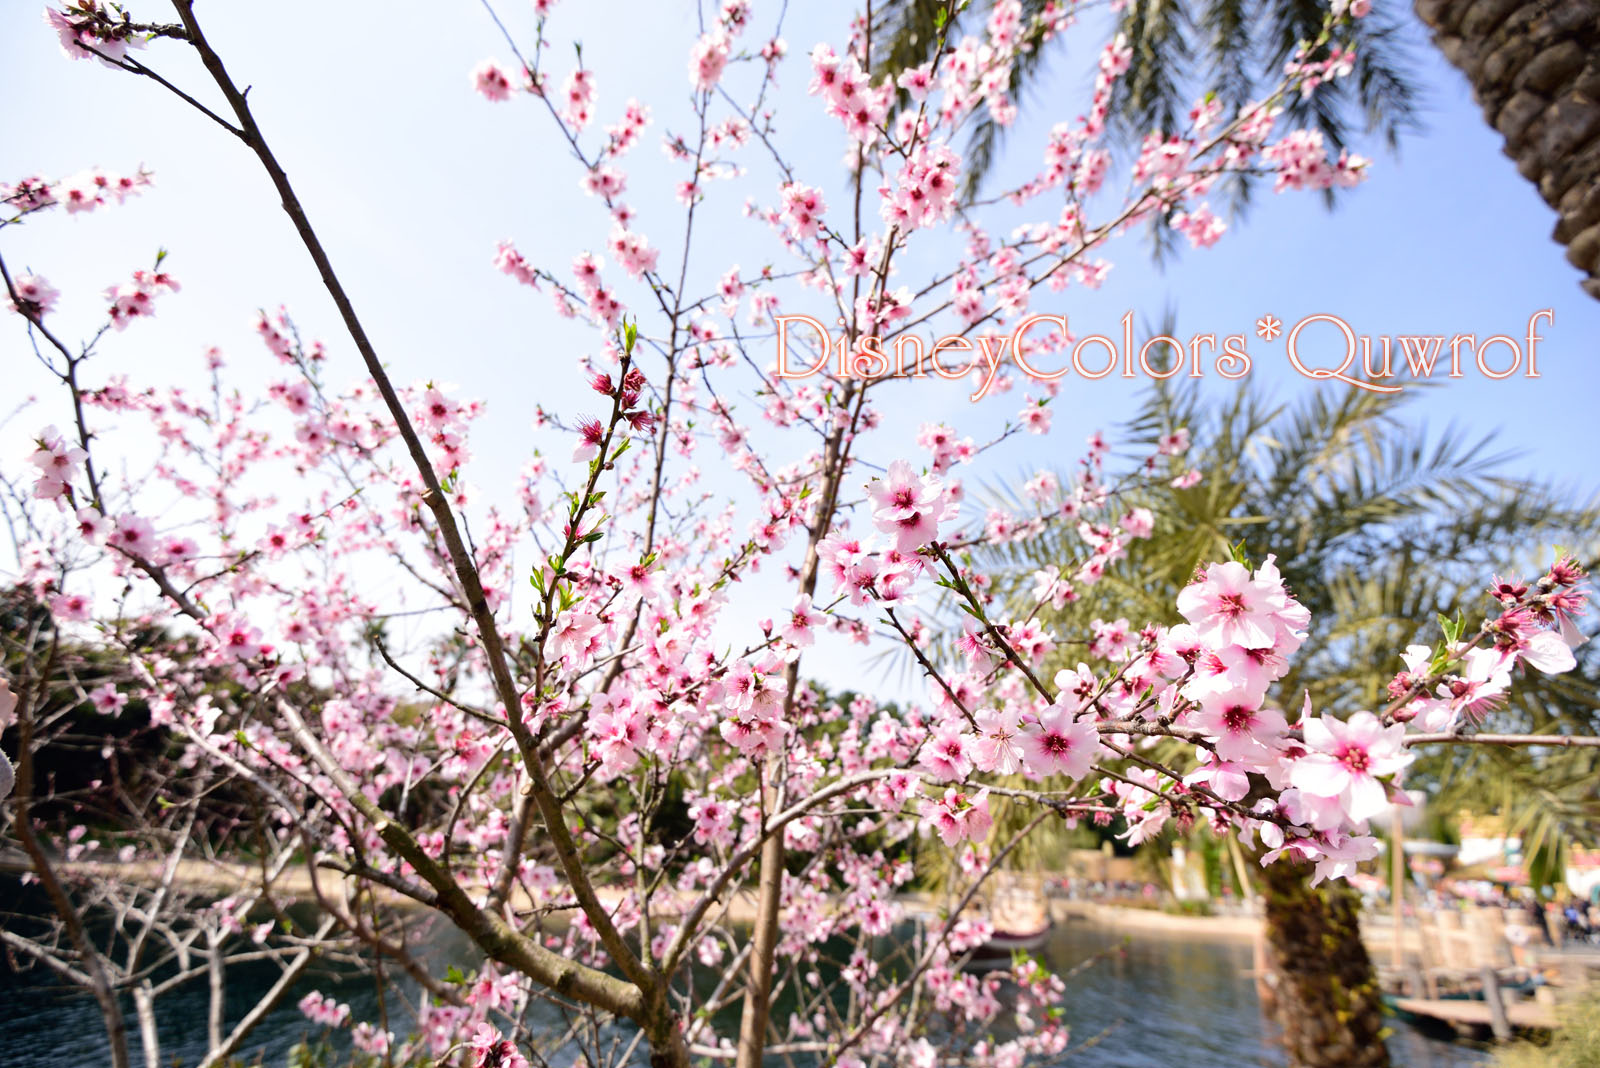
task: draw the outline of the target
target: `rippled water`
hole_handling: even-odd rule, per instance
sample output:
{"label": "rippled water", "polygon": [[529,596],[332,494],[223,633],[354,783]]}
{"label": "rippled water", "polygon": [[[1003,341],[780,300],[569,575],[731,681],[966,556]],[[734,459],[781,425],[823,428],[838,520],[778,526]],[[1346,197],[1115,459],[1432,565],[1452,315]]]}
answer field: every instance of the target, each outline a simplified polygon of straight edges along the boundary
{"label": "rippled water", "polygon": [[[1253,963],[1250,943],[1236,940],[1134,935],[1128,936],[1121,952],[1096,962],[1071,981],[1065,1006],[1075,1048],[1064,1062],[1075,1068],[1238,1068],[1245,1065],[1278,1066],[1285,1062],[1274,1046],[1274,1025],[1263,1018],[1253,979],[1247,974]],[[1390,1045],[1394,1063],[1402,1068],[1456,1068],[1489,1063],[1487,1055],[1465,1045],[1433,1039],[1398,1021]],[[1058,926],[1043,954],[1057,971],[1125,941],[1119,933],[1078,922]]]}
{"label": "rippled water", "polygon": [[[1063,1063],[1075,1068],[1231,1068],[1282,1065],[1247,971],[1251,966],[1251,946],[1242,941],[1133,934],[1119,952],[1090,966],[1070,981],[1065,1007],[1074,1047]],[[107,1041],[93,1001],[61,990],[37,972],[19,976],[0,964],[0,1064],[7,1068],[86,1068],[107,1063]],[[293,1002],[313,987],[351,1004],[357,1018],[370,1017],[377,1005],[370,982],[325,973],[303,984],[255,1033],[244,1054],[247,1061],[260,1055],[269,1068],[281,1066],[287,1050],[313,1030]],[[199,982],[158,1002],[163,1060],[195,1064],[204,1050],[205,986]],[[1466,1046],[1427,1038],[1398,1022],[1390,1046],[1400,1068],[1457,1068],[1488,1063],[1487,1055]],[[1079,922],[1059,926],[1043,953],[1054,968],[1063,970],[1093,954],[1125,942],[1120,934]],[[230,987],[237,996],[230,1005],[230,1025],[277,976],[274,965],[230,971]],[[466,959],[465,944],[454,929],[445,927],[430,940],[431,950],[442,959]],[[135,1065],[142,1064],[135,1030],[129,1040]]]}

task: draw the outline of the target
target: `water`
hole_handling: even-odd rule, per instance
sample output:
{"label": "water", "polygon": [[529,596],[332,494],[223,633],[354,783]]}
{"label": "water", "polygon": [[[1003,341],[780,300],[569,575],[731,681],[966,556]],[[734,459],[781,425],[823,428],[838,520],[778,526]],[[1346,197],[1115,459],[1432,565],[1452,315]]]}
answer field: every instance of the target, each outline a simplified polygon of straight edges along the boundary
{"label": "water", "polygon": [[[1072,1031],[1072,1050],[1063,1063],[1073,1068],[1232,1068],[1282,1065],[1247,971],[1252,965],[1248,942],[1197,937],[1128,936],[1074,921],[1058,927],[1042,953],[1058,972],[1108,948],[1122,947],[1070,979],[1064,1008]],[[62,989],[37,971],[20,975],[0,964],[0,1063],[7,1068],[57,1068],[108,1064],[106,1038],[93,1001]],[[370,981],[325,970],[300,985],[254,1033],[242,1056],[278,1068],[291,1046],[321,1031],[303,1017],[294,1003],[308,990],[317,989],[351,1005],[356,1019],[371,1018],[377,1005]],[[203,981],[176,992],[157,1002],[163,1061],[195,1065],[203,1051],[207,995]],[[1390,1046],[1399,1068],[1461,1068],[1489,1063],[1487,1055],[1466,1045],[1429,1038],[1398,1022]],[[230,1026],[276,977],[276,967],[269,964],[230,970]],[[462,935],[443,925],[426,940],[437,959],[470,959]],[[134,1064],[142,1063],[136,1029],[129,1033]],[[395,1018],[395,1030],[403,1030],[404,1013]]]}
{"label": "water", "polygon": [[[96,1068],[110,1064],[108,1041],[97,1005],[92,999],[63,988],[36,970],[20,976],[0,965],[0,1064],[8,1068]],[[308,1036],[321,1032],[297,1010],[296,1001],[313,988],[352,1004],[353,1009],[371,1011],[377,1003],[369,980],[323,969],[300,984],[254,1032],[241,1051],[241,1059],[250,1062],[261,1052],[265,1065],[281,1068],[288,1050]],[[210,998],[203,978],[157,1000],[157,1027],[163,1064],[196,1065],[206,1051],[205,1030]],[[280,971],[269,961],[230,967],[225,1034],[275,981]],[[144,1065],[131,998],[124,997],[123,1007],[133,1065]]]}
{"label": "water", "polygon": [[[1073,1068],[1231,1068],[1283,1065],[1284,1059],[1274,1046],[1275,1026],[1263,1017],[1252,977],[1252,946],[1241,940],[1132,933],[1121,950],[1093,964],[1070,981],[1065,1006],[1075,1051],[1063,1062]],[[1428,1037],[1398,1021],[1390,1041],[1391,1055],[1398,1068],[1459,1068],[1490,1063],[1488,1055],[1465,1045]],[[1043,953],[1047,962],[1059,972],[1092,955],[1124,944],[1124,935],[1081,921],[1058,925]]]}

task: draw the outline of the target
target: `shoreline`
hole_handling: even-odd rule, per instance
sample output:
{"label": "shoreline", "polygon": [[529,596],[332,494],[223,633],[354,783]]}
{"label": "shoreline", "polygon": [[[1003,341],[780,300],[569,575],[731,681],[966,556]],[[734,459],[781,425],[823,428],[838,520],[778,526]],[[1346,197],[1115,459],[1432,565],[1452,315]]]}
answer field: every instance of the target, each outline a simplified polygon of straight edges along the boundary
{"label": "shoreline", "polygon": [[1087,901],[1052,900],[1051,905],[1051,919],[1057,923],[1078,924],[1142,934],[1192,937],[1210,940],[1253,940],[1262,929],[1262,920],[1257,916],[1232,914],[1205,916],[1172,913],[1161,910]]}
{"label": "shoreline", "polygon": [[[1198,916],[1172,913],[1157,909],[1138,908],[1093,902],[1056,900],[1052,902],[1052,919],[1059,923],[1083,924],[1150,937],[1180,938],[1190,940],[1253,942],[1264,934],[1264,922],[1260,915],[1233,914]],[[1394,949],[1394,929],[1388,918],[1367,913],[1359,917],[1362,939],[1375,966],[1391,960]],[[1409,924],[1401,933],[1401,950],[1404,955],[1415,956],[1421,953],[1421,933]]]}
{"label": "shoreline", "polygon": [[[1052,923],[1083,925],[1144,936],[1213,941],[1255,941],[1263,930],[1259,915],[1233,914],[1201,916],[1099,902],[1054,898],[1047,902]],[[189,890],[225,896],[258,888],[259,869],[215,861],[186,860],[180,863],[173,882]],[[161,873],[149,862],[120,863],[113,860],[57,861],[60,874],[141,879],[159,885]],[[304,865],[293,865],[280,872],[273,884],[274,894],[315,903],[311,877]],[[746,889],[728,895],[712,913],[721,913],[724,922],[747,924],[754,921],[756,900],[753,891]],[[1362,916],[1362,937],[1374,959],[1392,954],[1392,929],[1381,917]],[[914,891],[896,896],[910,917],[936,914],[941,904],[937,895]],[[670,919],[694,903],[664,892],[655,911],[661,919]],[[317,879],[323,892],[341,896],[343,876],[324,868]],[[0,856],[0,874],[20,875],[31,869],[24,857]],[[401,908],[422,908],[415,901],[379,887],[379,895]],[[1421,947],[1418,932],[1409,928],[1402,933],[1403,950],[1415,952]],[[602,901],[621,896],[612,888],[595,888]]]}

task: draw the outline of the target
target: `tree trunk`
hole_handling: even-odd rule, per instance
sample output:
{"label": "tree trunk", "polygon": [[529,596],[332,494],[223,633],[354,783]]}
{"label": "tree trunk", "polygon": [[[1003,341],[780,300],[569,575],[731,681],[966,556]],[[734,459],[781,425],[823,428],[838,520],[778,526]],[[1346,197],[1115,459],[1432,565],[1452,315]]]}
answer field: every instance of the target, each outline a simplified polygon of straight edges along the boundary
{"label": "tree trunk", "polygon": [[1567,259],[1588,275],[1581,287],[1600,299],[1600,0],[1415,0],[1416,11],[1445,57],[1466,75],[1489,123],[1505,137],[1505,151],[1560,216],[1553,237],[1567,248]]}
{"label": "tree trunk", "polygon": [[1293,1068],[1386,1068],[1391,1063],[1382,1036],[1385,1024],[1377,977],[1360,935],[1356,896],[1341,884],[1309,885],[1310,867],[1281,860],[1263,867],[1261,874],[1265,904],[1265,930],[1278,981],[1275,991],[1287,1055]]}
{"label": "tree trunk", "polygon": [[207,935],[209,1000],[207,1026],[207,1051],[209,1057],[223,1045],[223,1029],[225,1018],[226,991],[223,956],[223,935],[218,930],[208,930]]}
{"label": "tree trunk", "polygon": [[160,1068],[160,1049],[151,983],[147,979],[131,989],[140,1033],[145,1068]]}

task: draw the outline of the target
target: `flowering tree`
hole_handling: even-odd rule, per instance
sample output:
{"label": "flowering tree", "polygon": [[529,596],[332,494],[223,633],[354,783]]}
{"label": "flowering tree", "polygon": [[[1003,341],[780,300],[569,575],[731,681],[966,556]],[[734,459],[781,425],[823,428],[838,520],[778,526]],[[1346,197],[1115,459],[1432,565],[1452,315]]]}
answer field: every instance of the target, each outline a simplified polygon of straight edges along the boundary
{"label": "flowering tree", "polygon": [[[1485,441],[1450,436],[1437,443],[1398,419],[1409,394],[1309,393],[1288,406],[1271,402],[1255,389],[1241,388],[1221,400],[1169,384],[1151,389],[1129,424],[1132,440],[1154,447],[1165,426],[1184,425],[1191,431],[1190,461],[1202,472],[1201,484],[1185,489],[1155,485],[1131,501],[1152,511],[1152,536],[1132,543],[1087,596],[1059,579],[1055,562],[1072,552],[1074,532],[1048,528],[1040,536],[974,551],[996,613],[1027,612],[1045,589],[1051,596],[1036,617],[1059,633],[1092,634],[1091,654],[1124,656],[1135,619],[1181,623],[1175,603],[1200,561],[1229,556],[1241,534],[1255,555],[1277,552],[1284,580],[1317,621],[1267,697],[1298,705],[1307,692],[1321,714],[1341,716],[1382,703],[1399,661],[1392,650],[1437,636],[1437,615],[1469,618],[1481,612],[1484,575],[1504,566],[1507,545],[1560,543],[1591,559],[1600,515],[1561,491],[1508,473]],[[1388,1063],[1381,1035],[1388,1025],[1379,980],[1361,936],[1356,894],[1338,880],[1310,887],[1311,869],[1277,863],[1259,873],[1270,985],[1285,1045],[1296,1062],[1334,1066]],[[1561,819],[1546,789],[1519,786],[1582,776],[1593,752],[1559,748],[1564,736],[1593,734],[1596,671],[1591,648],[1571,672],[1522,678],[1515,689],[1470,707],[1475,731],[1541,736],[1554,744],[1523,751],[1490,746],[1425,748],[1406,772],[1407,790],[1426,789],[1436,809],[1479,798],[1505,798],[1514,769],[1519,810],[1537,805],[1550,824]],[[1049,479],[1038,477],[997,497],[1013,510],[1051,490]],[[1044,663],[1048,672],[1083,660],[1081,648],[1067,646]],[[946,625],[930,655],[937,663],[956,658]]]}
{"label": "flowering tree", "polygon": [[[603,244],[568,266],[533,263],[507,241],[491,253],[498,270],[594,325],[603,351],[581,367],[601,415],[541,414],[572,452],[531,458],[511,496],[479,505],[470,478],[469,430],[483,408],[430,382],[395,384],[249,103],[185,0],[169,25],[89,0],[47,12],[66,54],[151,81],[255,155],[339,311],[345,342],[307,341],[286,312],[260,315],[255,330],[282,377],[261,399],[227,389],[224,354],[208,351],[206,395],[105,371],[117,334],[182,299],[162,259],[107,290],[106,315],[68,343],[48,280],[0,266],[10,303],[60,386],[58,427],[38,434],[31,482],[11,484],[23,545],[20,582],[53,634],[101,631],[125,657],[126,675],[87,695],[108,716],[134,693],[185,769],[163,773],[163,810],[205,811],[197,784],[224,779],[254,806],[269,847],[237,847],[258,873],[198,934],[169,923],[170,942],[273,955],[289,974],[304,954],[354,952],[411,980],[410,1020],[352,1020],[349,1008],[314,992],[301,1008],[383,1063],[524,1064],[576,1045],[596,1063],[730,1061],[747,1068],[782,1054],[841,1064],[1012,1064],[1061,1052],[1070,1039],[1052,1009],[1063,985],[1030,960],[979,977],[960,965],[992,928],[965,907],[1025,834],[1045,820],[1111,814],[1137,842],[1177,819],[1258,840],[1268,862],[1314,864],[1317,877],[1340,877],[1377,850],[1365,821],[1386,806],[1410,758],[1408,724],[1451,736],[1462,710],[1524,665],[1565,671],[1587,592],[1566,558],[1529,587],[1505,586],[1497,617],[1415,656],[1389,707],[1344,721],[1265,707],[1265,693],[1314,624],[1268,560],[1212,562],[1177,600],[1186,624],[1101,637],[1091,665],[1042,679],[1036,667],[1060,640],[1029,613],[994,619],[965,550],[1069,523],[1082,544],[1036,601],[1082,592],[1153,522],[1124,495],[1151,481],[1193,483],[1183,427],[1124,469],[1096,436],[1072,485],[1051,485],[1031,513],[966,517],[957,472],[1015,433],[1047,433],[1060,375],[1040,368],[1083,359],[1055,317],[1029,314],[1034,293],[1099,283],[1103,249],[1135,224],[1171,225],[1202,247],[1224,232],[1204,197],[1227,174],[1268,169],[1282,191],[1357,183],[1366,164],[1304,131],[1274,138],[1281,101],[1350,72],[1349,55],[1308,40],[1271,95],[1227,115],[1214,99],[1197,102],[1186,127],[1151,135],[1115,196],[1100,138],[1127,47],[1107,42],[1086,113],[1052,130],[1038,172],[1000,197],[957,211],[958,135],[978,116],[1010,121],[1009,76],[1023,49],[1074,26],[1070,6],[998,4],[982,35],[941,39],[932,60],[889,83],[872,79],[871,15],[810,53],[811,95],[838,123],[850,174],[841,190],[802,172],[780,139],[766,96],[786,64],[780,14],[726,0],[688,50],[689,129],[665,138],[683,211],[680,243],[657,245],[622,199],[650,109],[632,100],[597,134],[600,74],[557,67],[546,37],[561,19],[541,0],[534,44],[470,72],[486,101],[538,108],[613,222]],[[12,825],[70,935],[73,967],[101,997],[117,1065],[129,1061],[115,988],[129,982],[80,922],[103,898],[104,874],[61,875],[30,768],[61,679],[45,660],[16,659],[19,790]],[[1034,388],[1015,421],[985,444],[929,424],[913,457],[873,433],[902,377],[1014,381],[995,358],[1005,347]],[[835,704],[804,680],[806,653],[824,631],[907,646],[931,682],[924,705]],[[688,291],[702,207],[749,168],[773,178],[749,207],[751,240],[778,248],[787,265],[750,272],[717,263],[709,292]],[[28,176],[0,189],[8,226],[104,209],[146,190],[150,178],[93,171],[61,181]],[[898,849],[919,835],[955,852],[971,884],[949,912],[892,941],[907,916],[894,893],[914,876]],[[405,933],[402,901],[458,926],[482,956],[474,975],[441,974]],[[941,589],[965,609],[960,671],[934,666],[918,601]],[[165,815],[162,834],[130,835],[128,860],[174,871],[215,844]],[[731,585],[760,568],[780,570],[793,592],[772,618],[744,624],[726,611]],[[145,63],[149,44],[194,49],[214,84],[182,88]],[[300,892],[316,896],[324,927],[260,927],[261,915]],[[114,433],[153,458],[139,477],[113,477],[103,456]],[[1020,834],[992,835],[991,796],[1034,806]],[[803,353],[810,376],[787,379],[767,366],[773,337]],[[707,444],[729,462],[731,485],[707,490],[694,463]],[[366,371],[351,387],[332,383],[347,343]],[[948,333],[931,351],[882,341],[921,330]],[[1155,759],[1149,743],[1188,742],[1193,759]],[[168,629],[154,646],[122,637],[157,622]],[[1029,218],[1002,237],[990,229],[1015,210]]]}

